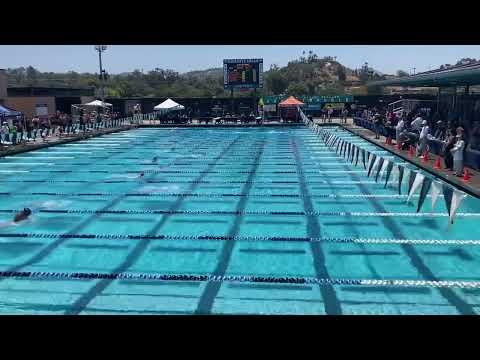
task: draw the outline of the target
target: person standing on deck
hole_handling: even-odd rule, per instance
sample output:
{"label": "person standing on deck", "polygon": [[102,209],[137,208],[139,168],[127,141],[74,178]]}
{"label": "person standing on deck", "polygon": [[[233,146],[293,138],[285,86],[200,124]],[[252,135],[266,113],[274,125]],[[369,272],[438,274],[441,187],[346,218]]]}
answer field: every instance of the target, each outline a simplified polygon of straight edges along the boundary
{"label": "person standing on deck", "polygon": [[342,111],[342,121],[345,125],[347,123],[348,111],[348,110],[345,106]]}
{"label": "person standing on deck", "polygon": [[333,113],[333,109],[334,108],[330,107],[328,109],[328,122],[331,123],[332,121]]}
{"label": "person standing on deck", "polygon": [[452,153],[453,157],[453,165],[454,175],[457,176],[462,176],[463,174],[463,154],[465,146],[465,143],[463,139],[463,128],[459,127],[457,130],[456,142],[450,152]]}
{"label": "person standing on deck", "polygon": [[426,120],[422,120],[422,128],[419,137],[419,141],[417,147],[417,156],[423,157],[423,155],[427,148],[428,142],[433,137],[429,134],[430,130],[430,129]]}
{"label": "person standing on deck", "polygon": [[444,147],[443,151],[445,167],[448,170],[453,170],[453,157],[451,151],[455,143],[456,138],[453,134],[451,130],[452,129],[447,129],[446,132],[446,138],[444,141]]}
{"label": "person standing on deck", "polygon": [[423,124],[423,120],[420,114],[418,114],[418,115],[411,123],[411,130],[414,132],[419,132],[421,129]]}
{"label": "person standing on deck", "polygon": [[398,144],[402,143],[401,142],[400,136],[403,131],[405,127],[405,123],[403,117],[401,117],[398,123],[395,128],[396,134],[396,143]]}

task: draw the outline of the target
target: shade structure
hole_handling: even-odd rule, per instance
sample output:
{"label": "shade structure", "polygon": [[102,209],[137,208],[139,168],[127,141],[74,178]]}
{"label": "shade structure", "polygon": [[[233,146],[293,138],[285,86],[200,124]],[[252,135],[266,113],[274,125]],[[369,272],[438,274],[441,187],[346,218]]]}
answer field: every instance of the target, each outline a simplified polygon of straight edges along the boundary
{"label": "shade structure", "polygon": [[304,105],[304,103],[292,96],[290,96],[290,97],[283,101],[279,103],[279,106],[282,107],[296,107]]}
{"label": "shade structure", "polygon": [[22,114],[22,113],[15,110],[2,105],[0,105],[0,117],[4,118],[17,117],[21,116]]}
{"label": "shade structure", "polygon": [[184,106],[177,103],[169,98],[160,104],[154,107],[154,110],[182,110],[185,108]]}
{"label": "shade structure", "polygon": [[112,105],[112,104],[105,102],[100,101],[102,100],[94,100],[94,101],[84,104],[81,105],[84,106],[101,107],[111,107]]}

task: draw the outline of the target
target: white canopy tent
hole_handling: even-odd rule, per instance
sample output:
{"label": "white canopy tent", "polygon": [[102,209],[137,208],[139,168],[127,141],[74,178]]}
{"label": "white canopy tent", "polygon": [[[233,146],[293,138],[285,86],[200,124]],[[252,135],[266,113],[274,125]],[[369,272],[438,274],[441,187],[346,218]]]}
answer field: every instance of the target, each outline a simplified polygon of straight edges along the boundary
{"label": "white canopy tent", "polygon": [[165,111],[182,110],[186,108],[184,106],[177,103],[169,98],[160,104],[154,107],[154,110],[157,111]]}
{"label": "white canopy tent", "polygon": [[112,104],[105,102],[100,101],[102,100],[94,100],[94,101],[84,104],[81,105],[83,106],[100,107],[112,107]]}

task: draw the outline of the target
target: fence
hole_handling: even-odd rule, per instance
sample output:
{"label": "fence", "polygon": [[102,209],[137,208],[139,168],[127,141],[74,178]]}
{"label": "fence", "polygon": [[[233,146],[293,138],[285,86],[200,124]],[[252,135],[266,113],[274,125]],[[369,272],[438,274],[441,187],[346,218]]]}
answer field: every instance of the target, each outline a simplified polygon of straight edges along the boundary
{"label": "fence", "polygon": [[49,127],[45,126],[40,126],[35,128],[31,128],[18,132],[11,128],[6,131],[3,127],[0,135],[0,142],[4,149],[21,143],[34,142],[40,138],[45,140],[54,136],[72,136],[89,132],[98,131],[104,129],[111,129],[134,125],[139,125],[142,115],[135,115],[135,116],[116,119],[107,119],[100,122],[94,122],[85,124],[78,121],[64,126],[54,125]]}

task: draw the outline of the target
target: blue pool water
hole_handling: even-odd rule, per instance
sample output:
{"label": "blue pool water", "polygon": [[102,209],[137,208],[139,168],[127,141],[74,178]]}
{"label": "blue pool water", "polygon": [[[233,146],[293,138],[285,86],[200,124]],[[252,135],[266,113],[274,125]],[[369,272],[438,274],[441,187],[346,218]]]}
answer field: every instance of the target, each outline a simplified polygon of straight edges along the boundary
{"label": "blue pool water", "polygon": [[[428,197],[419,216],[415,216],[417,198],[406,204],[406,180],[401,197],[396,189],[368,177],[362,166],[354,166],[338,155],[307,127],[276,128],[154,129],[137,129],[7,157],[0,160],[0,271],[29,272],[30,277],[6,276],[0,278],[0,312],[10,314],[470,314],[479,312],[480,288],[468,286],[438,287],[425,281],[479,281],[480,201],[469,196],[462,204],[453,226],[449,228],[444,201],[441,197],[433,211]],[[345,131],[332,127],[336,134],[372,152],[399,163],[405,161]],[[10,225],[14,212],[27,206],[35,209],[32,219],[19,225]],[[137,274],[132,278],[123,275],[104,279],[69,277],[74,274]],[[416,280],[413,286],[396,286],[386,280]],[[170,275],[188,275],[193,277],[174,278]],[[384,280],[377,284],[367,280]]]}

